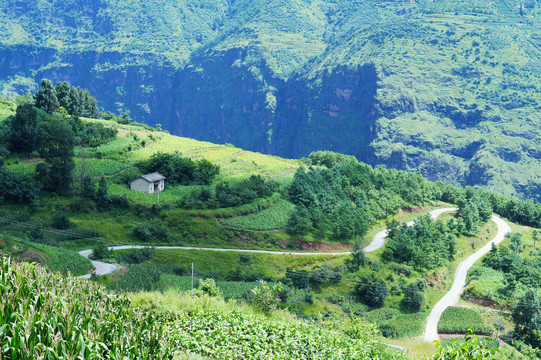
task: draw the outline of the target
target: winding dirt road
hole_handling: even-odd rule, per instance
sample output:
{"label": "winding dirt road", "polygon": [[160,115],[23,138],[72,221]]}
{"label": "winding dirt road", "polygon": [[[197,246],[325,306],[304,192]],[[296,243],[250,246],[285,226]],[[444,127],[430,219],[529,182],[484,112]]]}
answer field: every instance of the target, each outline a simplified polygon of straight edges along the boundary
{"label": "winding dirt road", "polygon": [[[303,256],[310,256],[314,255],[319,256],[335,256],[352,254],[350,252],[328,252],[320,253],[310,252],[306,253],[298,252],[287,252],[258,250],[236,249],[210,248],[193,247],[171,246],[156,246],[155,249],[176,250],[199,250],[221,252],[231,252],[254,253]],[[378,232],[375,236],[374,236],[370,244],[364,248],[364,252],[372,252],[380,249],[384,246],[386,237],[389,231],[389,229]],[[94,273],[99,276],[111,273],[117,269],[117,265],[91,260],[91,261],[95,268]],[[442,213],[457,210],[457,208],[445,208],[431,211],[429,215],[434,219],[441,215]],[[121,246],[114,246],[108,248],[111,250],[118,250],[143,248],[145,246],[129,245],[125,245]],[[79,251],[79,254],[86,258],[89,258],[93,251],[92,249]],[[82,275],[81,278],[90,278],[91,274]],[[415,223],[411,221],[406,225],[411,226]]]}
{"label": "winding dirt road", "polygon": [[474,264],[477,261],[489,252],[493,243],[497,245],[505,238],[505,235],[511,231],[510,226],[503,220],[497,216],[493,215],[490,219],[496,223],[498,230],[497,234],[492,241],[489,242],[476,252],[461,262],[455,271],[454,280],[451,290],[438,301],[427,318],[425,334],[425,340],[431,342],[439,339],[438,332],[438,323],[443,312],[448,307],[457,304],[460,296],[464,289],[466,284],[466,276],[468,271]]}

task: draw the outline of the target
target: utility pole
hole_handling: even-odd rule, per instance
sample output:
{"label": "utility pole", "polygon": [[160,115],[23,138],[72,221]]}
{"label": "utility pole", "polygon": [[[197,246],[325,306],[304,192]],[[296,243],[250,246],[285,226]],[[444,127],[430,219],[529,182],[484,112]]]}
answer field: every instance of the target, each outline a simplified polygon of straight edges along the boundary
{"label": "utility pole", "polygon": [[192,270],[191,285],[191,295],[193,299],[193,291],[194,275],[194,264],[192,261]]}

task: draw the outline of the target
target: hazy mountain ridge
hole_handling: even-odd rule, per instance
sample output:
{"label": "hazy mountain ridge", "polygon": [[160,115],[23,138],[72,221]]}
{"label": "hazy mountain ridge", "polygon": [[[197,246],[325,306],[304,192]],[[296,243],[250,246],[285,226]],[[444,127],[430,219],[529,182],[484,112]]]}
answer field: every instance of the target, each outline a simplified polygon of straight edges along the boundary
{"label": "hazy mountain ridge", "polygon": [[457,184],[477,184],[504,194],[522,193],[526,197],[538,200],[541,145],[539,141],[539,109],[541,105],[541,37],[539,27],[541,3],[533,0],[522,2],[505,0],[491,1],[303,1],[299,0],[249,1],[194,1],[189,4],[160,1],[139,3],[134,1],[60,2],[7,1],[0,9],[4,15],[0,23],[0,31],[6,34],[0,54],[0,94],[9,95],[22,92],[42,77],[67,81],[89,88],[105,108],[130,111],[134,119],[163,124],[175,134],[224,143],[290,157],[305,156],[315,149],[326,149],[353,154],[363,161],[404,169],[417,169],[430,178]]}

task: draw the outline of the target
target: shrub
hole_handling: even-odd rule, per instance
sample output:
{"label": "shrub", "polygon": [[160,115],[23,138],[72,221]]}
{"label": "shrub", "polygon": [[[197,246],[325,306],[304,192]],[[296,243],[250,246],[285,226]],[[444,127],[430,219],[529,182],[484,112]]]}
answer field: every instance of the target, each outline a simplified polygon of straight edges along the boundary
{"label": "shrub", "polygon": [[279,282],[272,285],[270,285],[263,281],[261,281],[258,287],[254,288],[249,294],[249,300],[253,307],[262,312],[267,314],[277,309],[278,305],[280,302],[280,298],[279,296],[283,289],[283,285]]}
{"label": "shrub", "polygon": [[354,295],[362,302],[374,308],[381,308],[384,304],[385,299],[388,294],[388,290],[386,285],[384,281],[373,276],[368,278],[363,279],[355,286],[354,291]]}
{"label": "shrub", "polygon": [[66,212],[62,211],[56,211],[53,217],[53,227],[57,229],[66,230],[64,229],[69,229],[72,225],[70,221]]}
{"label": "shrub", "polygon": [[415,284],[411,284],[406,287],[404,297],[400,304],[404,309],[411,311],[416,312],[420,311],[425,301],[424,295],[418,290],[418,286]]}
{"label": "shrub", "polygon": [[173,238],[173,236],[165,225],[158,223],[144,223],[136,226],[133,231],[133,235],[138,239],[144,242],[152,242],[150,241],[159,242],[170,242]]}

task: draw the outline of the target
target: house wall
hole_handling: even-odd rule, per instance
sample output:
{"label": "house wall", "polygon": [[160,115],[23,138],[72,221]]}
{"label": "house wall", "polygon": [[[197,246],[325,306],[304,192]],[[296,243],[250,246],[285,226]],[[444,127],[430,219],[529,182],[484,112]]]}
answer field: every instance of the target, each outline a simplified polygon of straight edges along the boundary
{"label": "house wall", "polygon": [[152,193],[154,189],[153,185],[151,182],[150,184],[145,180],[141,178],[140,178],[133,181],[132,181],[130,186],[131,190],[139,191],[147,193]]}

